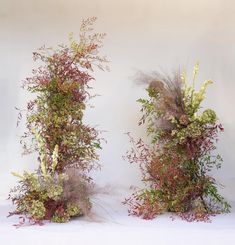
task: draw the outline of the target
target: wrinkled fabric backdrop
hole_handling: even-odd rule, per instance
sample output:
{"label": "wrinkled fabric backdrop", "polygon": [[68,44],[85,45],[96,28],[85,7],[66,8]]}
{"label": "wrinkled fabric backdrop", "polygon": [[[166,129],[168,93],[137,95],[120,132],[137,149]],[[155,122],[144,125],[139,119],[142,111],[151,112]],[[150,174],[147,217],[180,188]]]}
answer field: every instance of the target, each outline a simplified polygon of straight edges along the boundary
{"label": "wrinkled fabric backdrop", "polygon": [[130,147],[126,133],[130,131],[135,138],[145,135],[144,127],[138,127],[138,120],[141,116],[140,107],[136,101],[139,97],[146,97],[143,85],[137,85],[134,81],[135,73],[139,70],[146,72],[161,70],[167,72],[180,68],[186,70],[190,77],[193,66],[197,60],[201,63],[198,84],[209,78],[216,82],[209,88],[204,106],[215,109],[221,122],[225,128],[225,132],[221,135],[218,150],[224,158],[224,164],[221,170],[211,173],[226,187],[220,191],[230,201],[235,201],[235,156],[234,151],[235,139],[234,135],[235,131],[235,91],[235,31],[234,27],[235,17],[235,2],[231,0],[139,0],[121,0],[117,1],[107,0],[88,1],[74,0],[43,0],[39,1],[25,0],[0,0],[0,118],[0,199],[6,199],[10,187],[15,184],[16,178],[11,176],[10,171],[34,170],[38,166],[36,154],[25,157],[21,156],[22,149],[19,143],[22,134],[25,128],[24,119],[17,128],[16,124],[18,112],[15,107],[24,109],[27,101],[33,96],[21,89],[21,84],[24,78],[31,75],[31,70],[35,65],[32,60],[32,52],[43,45],[52,46],[67,42],[68,33],[72,32],[78,37],[80,23],[82,18],[97,16],[98,19],[94,27],[97,32],[106,32],[107,36],[104,43],[103,53],[107,55],[110,62],[110,72],[95,71],[96,81],[92,82],[93,92],[101,95],[89,101],[96,108],[88,108],[85,117],[87,123],[105,131],[102,135],[107,141],[100,153],[100,161],[103,167],[101,171],[93,175],[97,183],[102,186],[108,184],[114,187],[127,188],[131,185],[141,185],[139,168],[126,162],[121,158]]}

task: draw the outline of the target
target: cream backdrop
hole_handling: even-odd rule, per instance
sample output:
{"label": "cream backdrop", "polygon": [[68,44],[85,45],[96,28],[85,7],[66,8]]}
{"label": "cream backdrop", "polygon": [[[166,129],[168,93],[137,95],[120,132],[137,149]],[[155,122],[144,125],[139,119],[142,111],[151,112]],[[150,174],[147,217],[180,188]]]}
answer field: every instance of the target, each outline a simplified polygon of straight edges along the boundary
{"label": "cream backdrop", "polygon": [[195,62],[200,60],[200,81],[210,78],[216,82],[208,90],[207,102],[203,105],[209,106],[216,110],[221,121],[225,128],[225,133],[221,136],[218,148],[224,159],[224,164],[221,170],[213,174],[226,186],[221,192],[231,201],[235,199],[235,155],[234,148],[235,116],[234,112],[235,82],[235,37],[234,20],[235,2],[231,0],[122,0],[115,1],[111,0],[84,1],[77,0],[0,0],[0,86],[1,90],[0,103],[0,193],[1,199],[5,199],[10,187],[17,181],[9,172],[14,171],[22,171],[26,169],[33,169],[37,168],[36,155],[22,158],[19,138],[24,129],[24,121],[16,129],[17,112],[14,107],[24,108],[30,96],[20,88],[21,81],[31,74],[32,63],[32,52],[44,44],[50,46],[66,42],[68,33],[73,31],[76,37],[82,18],[97,16],[98,20],[95,26],[96,31],[107,33],[103,50],[110,61],[110,72],[104,73],[99,71],[95,73],[96,79],[93,92],[102,95],[90,101],[96,108],[86,111],[86,122],[107,131],[102,135],[107,141],[100,153],[103,169],[94,175],[95,181],[101,185],[109,184],[114,186],[127,188],[131,185],[139,185],[140,174],[137,166],[131,166],[122,160],[122,156],[129,147],[128,137],[123,133],[130,131],[134,137],[144,136],[144,128],[138,127],[137,123],[140,116],[139,105],[135,102],[138,98],[145,95],[144,87],[137,86],[132,80],[136,70],[151,71],[161,69],[168,71],[181,67],[190,72]]}

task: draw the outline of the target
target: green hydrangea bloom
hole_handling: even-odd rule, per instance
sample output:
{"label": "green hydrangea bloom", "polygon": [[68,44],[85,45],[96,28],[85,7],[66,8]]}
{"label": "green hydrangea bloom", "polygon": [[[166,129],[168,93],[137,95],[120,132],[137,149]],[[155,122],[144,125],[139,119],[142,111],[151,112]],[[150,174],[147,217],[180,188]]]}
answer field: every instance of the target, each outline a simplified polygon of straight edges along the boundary
{"label": "green hydrangea bloom", "polygon": [[69,221],[70,220],[70,216],[66,212],[60,213],[56,211],[51,220],[52,222],[59,223],[65,223]]}
{"label": "green hydrangea bloom", "polygon": [[67,210],[66,210],[69,215],[72,216],[77,216],[82,215],[82,211],[79,205],[75,203],[68,203],[67,208]]}
{"label": "green hydrangea bloom", "polygon": [[60,186],[52,185],[47,191],[48,197],[56,201],[57,200],[59,199],[63,191],[63,190],[62,186]]}
{"label": "green hydrangea bloom", "polygon": [[37,200],[33,200],[32,204],[29,209],[29,212],[34,219],[37,220],[43,219],[45,215],[46,210],[43,203]]}
{"label": "green hydrangea bloom", "polygon": [[204,124],[214,124],[216,122],[217,118],[216,114],[213,110],[209,109],[206,109],[202,114],[200,118],[200,121]]}
{"label": "green hydrangea bloom", "polygon": [[181,143],[185,141],[185,139],[189,137],[190,138],[196,138],[200,136],[201,134],[201,125],[196,122],[193,122],[186,127],[179,130],[172,130],[172,136],[175,136],[177,140]]}

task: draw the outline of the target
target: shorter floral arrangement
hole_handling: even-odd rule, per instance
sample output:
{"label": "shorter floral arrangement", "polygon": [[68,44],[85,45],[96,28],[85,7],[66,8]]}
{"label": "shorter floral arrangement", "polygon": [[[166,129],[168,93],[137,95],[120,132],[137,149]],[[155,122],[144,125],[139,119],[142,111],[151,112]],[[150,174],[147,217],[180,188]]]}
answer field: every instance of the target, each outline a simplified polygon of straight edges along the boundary
{"label": "shorter floral arrangement", "polygon": [[216,214],[229,212],[230,206],[218,192],[216,180],[209,174],[212,169],[221,167],[222,160],[221,156],[215,153],[216,148],[215,144],[218,139],[218,133],[224,130],[221,124],[218,122],[216,114],[212,109],[206,109],[201,112],[201,104],[205,98],[205,94],[207,87],[213,82],[210,80],[206,80],[197,92],[195,88],[195,83],[198,72],[198,63],[193,70],[192,85],[187,82],[185,73],[176,73],[173,77],[156,73],[150,76],[146,75],[141,76],[141,80],[149,83],[147,90],[150,99],[138,99],[142,106],[143,116],[140,121],[139,125],[147,123],[147,133],[151,140],[150,144],[145,143],[141,138],[136,142],[129,133],[130,141],[133,147],[127,153],[125,157],[130,163],[135,163],[139,164],[143,176],[142,180],[146,184],[146,188],[135,191],[131,197],[125,200],[125,204],[129,205],[129,214],[139,216],[145,219],[152,219],[158,215],[165,212],[171,212],[175,213],[187,221],[208,221],[210,216]]}

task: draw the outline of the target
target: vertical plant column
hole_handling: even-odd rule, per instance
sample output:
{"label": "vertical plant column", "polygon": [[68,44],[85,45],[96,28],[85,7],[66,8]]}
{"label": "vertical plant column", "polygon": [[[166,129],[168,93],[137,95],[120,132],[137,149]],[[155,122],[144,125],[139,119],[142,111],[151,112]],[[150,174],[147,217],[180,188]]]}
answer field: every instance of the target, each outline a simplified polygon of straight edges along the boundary
{"label": "vertical plant column", "polygon": [[141,81],[149,83],[147,91],[149,98],[137,100],[141,103],[143,116],[138,124],[147,124],[147,134],[150,140],[149,145],[141,139],[136,142],[129,133],[130,141],[133,146],[131,150],[127,152],[126,159],[131,163],[135,163],[139,164],[142,172],[143,178],[146,188],[135,191],[131,197],[125,200],[125,204],[129,205],[129,213],[147,219],[151,219],[164,212],[170,211],[176,213],[182,218],[188,221],[205,221],[210,220],[208,216],[229,211],[230,206],[218,192],[216,180],[210,175],[210,171],[214,168],[220,168],[222,161],[221,156],[215,153],[216,148],[215,144],[218,139],[218,133],[224,130],[222,126],[218,121],[216,114],[213,110],[209,109],[202,110],[201,105],[205,97],[206,88],[213,82],[210,80],[206,80],[197,92],[195,88],[195,84],[198,72],[198,63],[193,70],[192,83],[187,82],[186,74],[176,73],[172,76],[155,73],[151,75],[141,75]]}
{"label": "vertical plant column", "polygon": [[9,215],[19,214],[22,215],[24,221],[26,217],[32,223],[40,223],[44,220],[48,220],[56,222],[66,222],[72,217],[87,214],[91,207],[91,202],[89,197],[93,194],[93,185],[91,177],[87,174],[93,169],[99,167],[99,158],[96,151],[101,148],[100,143],[99,132],[94,127],[84,124],[83,119],[83,114],[86,107],[86,103],[91,96],[89,92],[90,89],[89,82],[95,78],[91,75],[95,66],[105,71],[106,58],[99,55],[99,53],[105,34],[93,33],[93,24],[96,18],[90,18],[82,22],[78,42],[74,38],[70,33],[68,45],[59,45],[56,49],[43,47],[33,54],[34,60],[40,62],[40,66],[33,70],[33,76],[26,79],[22,86],[30,92],[35,95],[35,99],[29,102],[27,108],[27,130],[22,138],[22,142],[25,154],[37,151],[39,156],[38,160],[40,165],[37,171],[31,173],[25,172],[21,175],[17,173],[13,174],[20,178],[19,185],[12,189],[10,194],[10,198],[16,206],[16,210]]}

